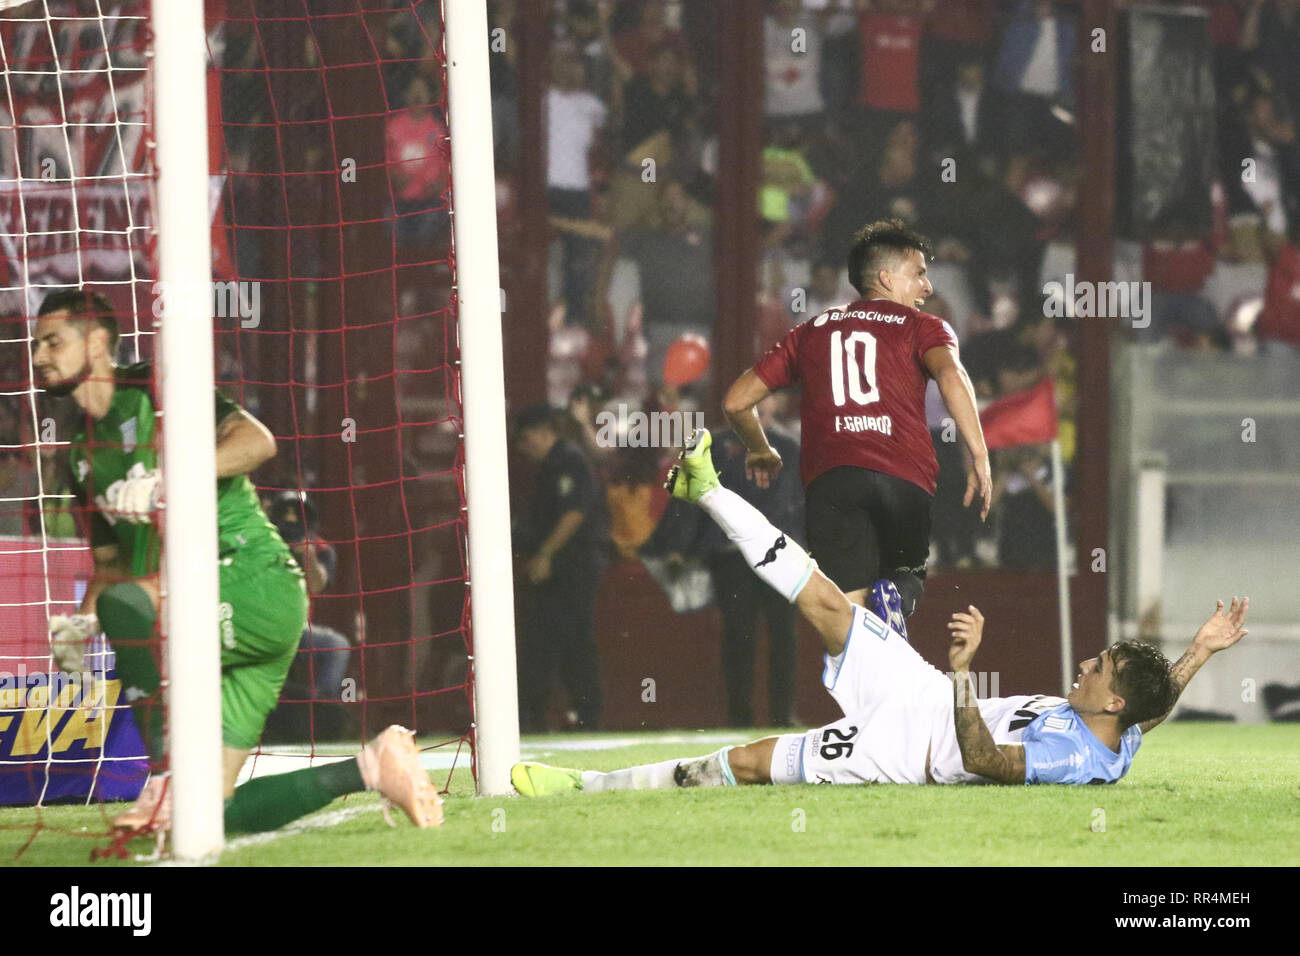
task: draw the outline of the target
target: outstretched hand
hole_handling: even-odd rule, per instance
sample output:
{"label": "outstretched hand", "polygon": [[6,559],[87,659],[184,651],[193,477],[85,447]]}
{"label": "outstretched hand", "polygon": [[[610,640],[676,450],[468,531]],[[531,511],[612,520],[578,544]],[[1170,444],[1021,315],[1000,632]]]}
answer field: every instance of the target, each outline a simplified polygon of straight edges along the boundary
{"label": "outstretched hand", "polygon": [[771,481],[778,476],[783,466],[782,458],[777,451],[769,446],[766,450],[757,452],[748,452],[746,459],[746,477],[760,488],[767,489]]}
{"label": "outstretched hand", "polygon": [[1197,632],[1194,639],[1194,644],[1212,653],[1223,650],[1235,644],[1249,632],[1243,628],[1249,605],[1249,598],[1238,598],[1234,596],[1230,605],[1225,612],[1224,604],[1221,600],[1217,602],[1216,610]]}
{"label": "outstretched hand", "polygon": [[982,613],[975,606],[969,605],[967,612],[955,612],[948,623],[951,639],[949,650],[949,660],[951,669],[955,672],[966,671],[980,645],[984,620]]}

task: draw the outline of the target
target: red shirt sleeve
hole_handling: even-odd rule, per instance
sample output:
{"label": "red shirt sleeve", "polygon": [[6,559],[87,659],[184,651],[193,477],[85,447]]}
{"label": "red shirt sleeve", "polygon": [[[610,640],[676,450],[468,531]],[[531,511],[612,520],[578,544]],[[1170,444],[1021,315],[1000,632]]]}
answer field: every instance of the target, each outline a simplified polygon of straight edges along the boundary
{"label": "red shirt sleeve", "polygon": [[943,347],[956,348],[958,344],[955,334],[948,323],[936,316],[925,313],[919,313],[920,322],[916,324],[916,359],[924,368],[923,355],[932,348]]}
{"label": "red shirt sleeve", "polygon": [[805,323],[797,326],[765,353],[754,366],[755,375],[770,389],[774,391],[789,386],[799,379],[798,359],[799,355],[799,342]]}

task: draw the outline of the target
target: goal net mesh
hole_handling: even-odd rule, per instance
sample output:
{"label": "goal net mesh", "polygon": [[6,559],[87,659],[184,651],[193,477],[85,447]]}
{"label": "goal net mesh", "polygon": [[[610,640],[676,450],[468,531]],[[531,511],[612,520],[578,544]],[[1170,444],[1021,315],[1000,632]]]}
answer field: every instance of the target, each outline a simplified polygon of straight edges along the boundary
{"label": "goal net mesh", "polygon": [[[425,763],[444,790],[456,769],[472,769],[472,713],[463,462],[441,7],[413,0],[207,0],[208,107],[214,325],[217,387],[265,424],[277,438],[278,455],[251,474],[268,515],[305,565],[312,594],[309,626],[261,745],[244,774],[276,772],[356,751],[356,744],[393,722],[418,729]],[[46,631],[49,615],[75,613],[93,566],[84,530],[94,502],[83,507],[70,495],[67,468],[69,441],[86,414],[42,392],[31,364],[31,325],[44,296],[62,288],[90,288],[111,300],[121,329],[118,364],[152,359],[161,309],[155,271],[154,185],[149,3],[142,0],[50,0],[0,5],[0,316],[0,716],[0,802],[36,806],[36,827],[59,828],[50,804],[129,798],[143,781],[146,764],[106,648],[88,657],[86,681],[56,677]]]}

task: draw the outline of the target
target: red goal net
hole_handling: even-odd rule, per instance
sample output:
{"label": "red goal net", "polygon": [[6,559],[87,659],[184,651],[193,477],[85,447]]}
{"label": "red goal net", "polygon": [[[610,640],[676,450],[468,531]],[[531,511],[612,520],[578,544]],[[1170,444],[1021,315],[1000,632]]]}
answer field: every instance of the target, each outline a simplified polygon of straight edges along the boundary
{"label": "red goal net", "polygon": [[[394,721],[418,729],[424,763],[444,790],[471,761],[471,680],[460,406],[441,5],[413,0],[208,0],[209,143],[217,387],[269,427],[277,439],[278,456],[252,474],[269,515],[306,567],[312,593],[310,626],[249,773],[271,772],[354,751],[357,743]],[[51,0],[0,9],[0,226],[3,317],[0,346],[0,567],[0,669],[27,682],[0,685],[0,782],[15,780],[12,803],[109,798],[99,782],[107,765],[135,766],[92,734],[63,754],[57,746],[62,722],[98,712],[92,695],[59,699],[38,676],[51,671],[45,619],[74,611],[91,564],[59,467],[67,435],[42,429],[51,403],[32,383],[28,336],[40,300],[53,289],[86,286],[110,297],[123,330],[119,363],[152,357],[156,295],[153,232],[148,1]]]}

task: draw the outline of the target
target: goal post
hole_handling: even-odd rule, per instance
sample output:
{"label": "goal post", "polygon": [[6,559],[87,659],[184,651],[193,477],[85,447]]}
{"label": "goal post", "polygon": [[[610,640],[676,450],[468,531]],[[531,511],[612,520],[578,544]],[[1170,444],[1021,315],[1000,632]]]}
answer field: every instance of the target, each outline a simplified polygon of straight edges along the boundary
{"label": "goal post", "polygon": [[[48,801],[133,801],[149,770],[170,772],[172,853],[183,861],[206,859],[223,846],[220,613],[213,387],[268,427],[278,452],[248,477],[265,511],[307,574],[310,615],[260,740],[238,781],[353,757],[357,747],[394,722],[417,731],[421,763],[443,792],[506,793],[518,743],[501,323],[486,24],[482,3],[461,0],[338,0],[267,7],[258,0],[38,0],[15,6],[0,0],[0,326],[0,456],[17,476],[0,490],[0,577],[15,584],[0,601],[0,714],[23,732],[0,740],[1,805],[33,806],[33,828],[72,834],[43,815]],[[152,408],[148,442],[163,476],[160,625],[144,642],[165,678],[160,695],[121,685],[111,639],[98,643],[87,692],[66,693],[50,652],[48,618],[76,610],[94,573],[86,524],[103,506],[75,496],[85,480],[67,467],[86,412],[44,392],[31,366],[30,327],[47,294],[70,286],[104,294],[121,326],[120,361],[149,365]],[[137,727],[162,705],[170,746],[147,757]],[[98,813],[105,825],[122,810],[103,806]],[[116,837],[106,853],[127,852]]]}
{"label": "goal post", "polygon": [[482,795],[510,794],[509,768],[519,757],[519,738],[503,366],[501,316],[486,5],[465,0],[448,0],[444,6],[452,180],[454,195],[453,222],[465,448],[465,488],[468,510],[469,566],[473,640],[474,726],[478,792]]}
{"label": "goal post", "polygon": [[152,0],[154,51],[157,259],[166,310],[162,316],[159,367],[163,413],[162,471],[164,483],[164,598],[169,710],[169,759],[173,805],[172,852],[177,860],[194,861],[219,851],[223,843],[219,609],[215,434],[213,411],[214,349],[211,304],[211,234],[206,227],[209,201],[206,93],[206,47],[203,0]]}

